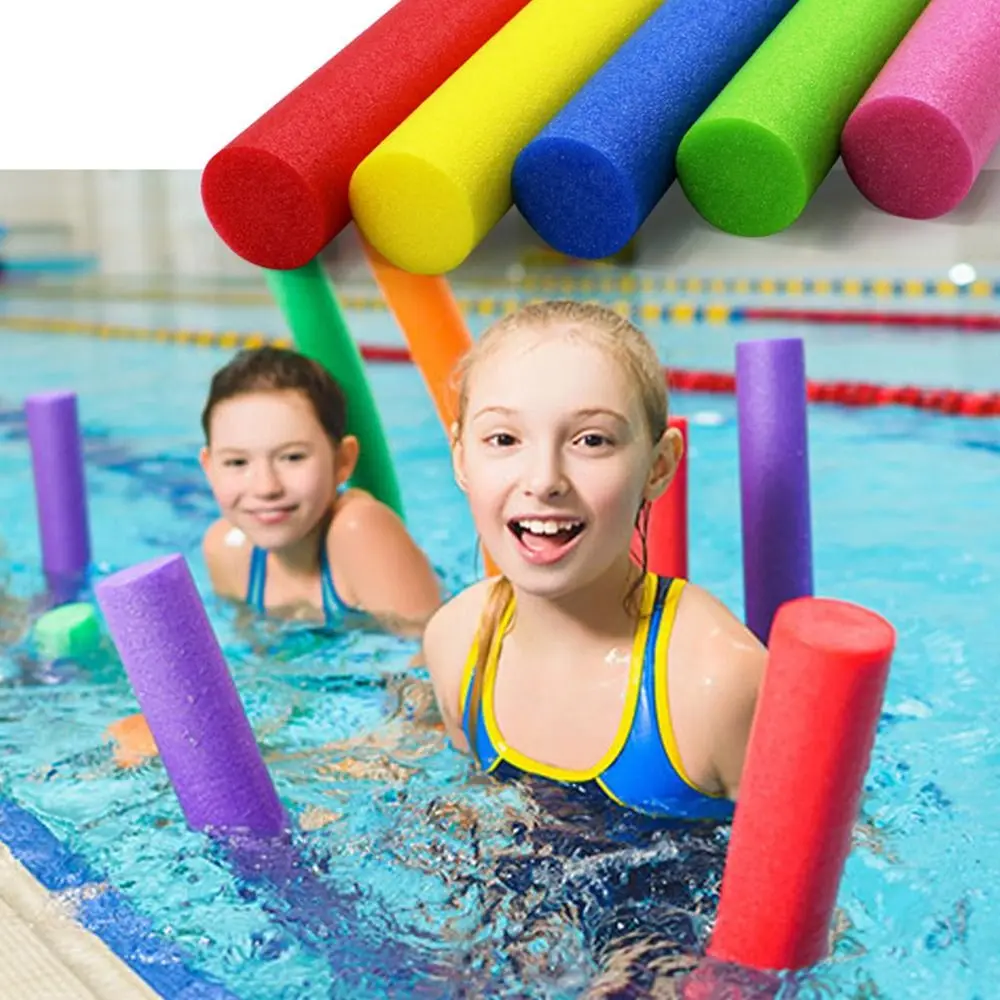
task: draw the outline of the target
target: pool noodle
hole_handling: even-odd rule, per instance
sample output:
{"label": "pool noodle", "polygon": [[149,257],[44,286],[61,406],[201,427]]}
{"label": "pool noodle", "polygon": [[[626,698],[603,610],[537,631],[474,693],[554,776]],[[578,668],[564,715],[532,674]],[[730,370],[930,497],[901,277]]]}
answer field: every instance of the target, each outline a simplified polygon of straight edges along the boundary
{"label": "pool noodle", "polygon": [[513,170],[514,202],[537,234],[556,250],[581,259],[598,259],[615,254],[628,244],[675,178],[675,153],[684,134],[794,4],[795,0],[671,0],[656,10],[519,155]]}
{"label": "pool noodle", "polygon": [[76,394],[69,391],[51,391],[29,395],[24,404],[33,470],[36,506],[44,572],[63,580],[80,577],[88,569],[91,559],[91,544],[84,467]]}
{"label": "pool noodle", "polygon": [[395,266],[414,273],[442,275],[461,264],[512,205],[511,170],[520,150],[659,5],[658,0],[532,0],[360,163],[350,183],[350,201],[355,220],[366,239]]}
{"label": "pool noodle", "polygon": [[764,237],[789,227],[801,214],[839,155],[840,134],[851,112],[929,0],[800,0],[683,137],[677,152],[677,175],[688,200],[707,222],[729,234]]}
{"label": "pool noodle", "polygon": [[267,837],[281,834],[287,827],[286,817],[185,559],[175,554],[146,561],[101,580],[95,587],[96,596],[133,689],[187,821],[192,829],[216,832],[246,832]]}
{"label": "pool noodle", "polygon": [[455,375],[457,365],[473,346],[473,341],[446,278],[442,276],[416,275],[396,267],[363,239],[363,247],[370,270],[388,307],[402,332],[414,363],[420,372],[446,434],[450,433],[457,414]]}
{"label": "pool noodle", "polygon": [[[372,274],[407,343],[413,361],[420,372],[449,442],[457,413],[455,368],[474,343],[447,280],[442,276],[417,275],[395,267],[362,238],[362,245]],[[499,571],[489,554],[483,549],[486,576],[496,575]]]}
{"label": "pool noodle", "polygon": [[[689,579],[688,506],[688,421],[686,417],[674,416],[669,419],[669,426],[680,431],[684,442],[684,450],[673,479],[665,492],[652,504],[646,531],[647,570],[661,576],[685,579]],[[641,539],[637,539],[632,550],[641,553]]]}
{"label": "pool noodle", "polygon": [[746,625],[766,645],[772,621],[781,603],[813,594],[812,546],[804,343],[800,338],[743,341],[736,345],[736,387],[739,430],[739,453],[745,617]]}
{"label": "pool noodle", "polygon": [[876,206],[894,215],[916,219],[936,218],[954,209],[964,200],[1000,139],[1000,7],[995,0],[933,0],[897,49],[848,120],[841,138],[843,162],[856,187]]}
{"label": "pool noodle", "polygon": [[346,432],[357,437],[360,444],[359,456],[351,481],[354,486],[367,491],[390,508],[401,518],[405,518],[404,507],[391,453],[358,346],[351,334],[331,281],[318,258],[300,268],[265,271],[267,283],[292,333],[297,349],[326,368],[343,390],[346,400]]}
{"label": "pool noodle", "polygon": [[222,240],[240,257],[268,269],[298,268],[312,260],[351,220],[347,186],[358,163],[524,5],[527,0],[402,0],[211,158],[204,171],[200,188],[207,217]]}
{"label": "pool noodle", "polygon": [[849,853],[895,645],[895,629],[881,617],[856,605],[827,599],[803,598],[782,606],[775,619],[766,671],[749,740],[723,877],[716,923],[707,951],[712,958],[762,970],[803,969],[827,957],[831,922],[843,869]]}

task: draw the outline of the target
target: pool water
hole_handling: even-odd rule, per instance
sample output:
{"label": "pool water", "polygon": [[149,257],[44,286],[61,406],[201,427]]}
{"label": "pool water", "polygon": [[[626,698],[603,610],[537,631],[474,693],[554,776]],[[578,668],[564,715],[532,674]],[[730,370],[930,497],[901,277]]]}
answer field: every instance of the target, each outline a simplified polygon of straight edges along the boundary
{"label": "pool water", "polygon": [[[408,665],[414,644],[371,633],[344,634],[254,621],[211,596],[198,545],[216,510],[197,463],[199,416],[210,375],[229,355],[223,350],[0,332],[0,678],[0,834],[30,866],[44,867],[41,822],[51,835],[48,850],[70,852],[89,872],[70,887],[75,900],[112,893],[127,905],[142,933],[108,935],[117,951],[169,996],[229,995],[248,1000],[309,997],[470,996],[555,998],[640,995],[690,961],[709,933],[725,847],[725,831],[654,833],[567,799],[552,805],[524,788],[485,781],[431,728],[407,722],[408,705],[428,694]],[[1000,788],[1000,634],[995,626],[1000,560],[999,503],[1000,421],[940,417],[898,408],[858,411],[820,405],[809,410],[816,592],[860,603],[886,616],[898,630],[898,644],[853,852],[841,886],[835,955],[795,983],[798,996],[987,998],[999,980]],[[27,392],[72,387],[80,396],[96,572],[101,575],[173,550],[188,557],[277,786],[298,825],[291,851],[249,860],[188,830],[159,761],[128,770],[115,765],[105,727],[138,708],[110,643],[79,662],[41,662],[24,634],[43,588],[22,403]],[[368,369],[400,475],[409,524],[452,591],[477,577],[472,521],[451,476],[445,440],[418,374],[408,366],[376,365]],[[690,419],[691,575],[742,614],[737,435],[733,398],[677,394],[672,406]],[[652,330],[667,359],[730,369],[735,336],[790,335],[789,329],[728,331],[728,348],[704,331]],[[852,366],[851,349],[828,331],[806,339],[827,370]],[[908,340],[906,365],[934,384],[940,340],[926,347]],[[395,339],[385,314],[354,317],[366,338]],[[898,382],[888,365],[868,377]],[[168,979],[170,962],[188,977]]]}

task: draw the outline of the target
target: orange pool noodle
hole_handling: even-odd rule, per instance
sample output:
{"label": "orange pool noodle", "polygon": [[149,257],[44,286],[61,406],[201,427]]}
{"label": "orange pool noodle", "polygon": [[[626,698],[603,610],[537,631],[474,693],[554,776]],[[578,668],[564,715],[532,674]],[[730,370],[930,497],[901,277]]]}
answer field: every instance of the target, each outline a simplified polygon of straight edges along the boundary
{"label": "orange pool noodle", "polygon": [[[472,339],[447,280],[444,276],[420,275],[403,270],[392,264],[363,238],[362,244],[372,273],[387,305],[394,316],[406,341],[414,363],[420,372],[436,408],[443,427],[450,441],[452,426],[457,416],[457,399],[454,373],[457,365],[472,346]],[[484,561],[487,574],[491,576],[500,572],[484,549]]]}

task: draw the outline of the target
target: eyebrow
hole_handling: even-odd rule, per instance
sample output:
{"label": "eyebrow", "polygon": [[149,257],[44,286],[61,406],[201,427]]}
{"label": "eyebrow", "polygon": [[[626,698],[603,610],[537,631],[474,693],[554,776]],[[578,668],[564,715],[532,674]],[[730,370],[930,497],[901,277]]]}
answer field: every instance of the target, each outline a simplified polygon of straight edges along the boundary
{"label": "eyebrow", "polygon": [[[271,452],[278,452],[294,448],[307,449],[312,446],[310,442],[302,441],[292,441],[283,443]],[[237,454],[241,455],[247,453],[252,449],[234,447],[219,447],[216,452],[221,455],[230,454]]]}
{"label": "eyebrow", "polygon": [[[572,416],[576,418],[583,418],[595,416],[607,416],[623,424],[629,424],[628,419],[622,414],[611,409],[600,407],[591,407],[575,411]],[[482,408],[474,414],[473,420],[490,413],[508,416],[516,415],[518,411],[508,407],[497,405]]]}

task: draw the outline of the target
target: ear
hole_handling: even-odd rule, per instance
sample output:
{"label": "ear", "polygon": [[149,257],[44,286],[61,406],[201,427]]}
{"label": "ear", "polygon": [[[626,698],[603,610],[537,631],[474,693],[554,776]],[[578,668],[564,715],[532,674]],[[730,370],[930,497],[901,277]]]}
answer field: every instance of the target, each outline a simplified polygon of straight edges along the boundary
{"label": "ear", "polygon": [[206,477],[210,478],[210,471],[209,473],[211,457],[209,448],[206,446],[202,446],[198,457],[200,465]]}
{"label": "ear", "polygon": [[467,491],[467,483],[464,462],[464,448],[459,434],[458,423],[453,423],[450,429],[451,445],[451,453],[453,472],[454,477],[458,486],[463,493]]}
{"label": "ear", "polygon": [[360,451],[360,445],[356,436],[346,435],[339,443],[335,450],[335,459],[336,481],[338,487],[349,481],[356,468]]}
{"label": "ear", "polygon": [[684,441],[680,430],[676,428],[668,428],[661,437],[655,449],[654,457],[644,493],[644,499],[652,503],[665,493],[676,473],[684,452]]}

